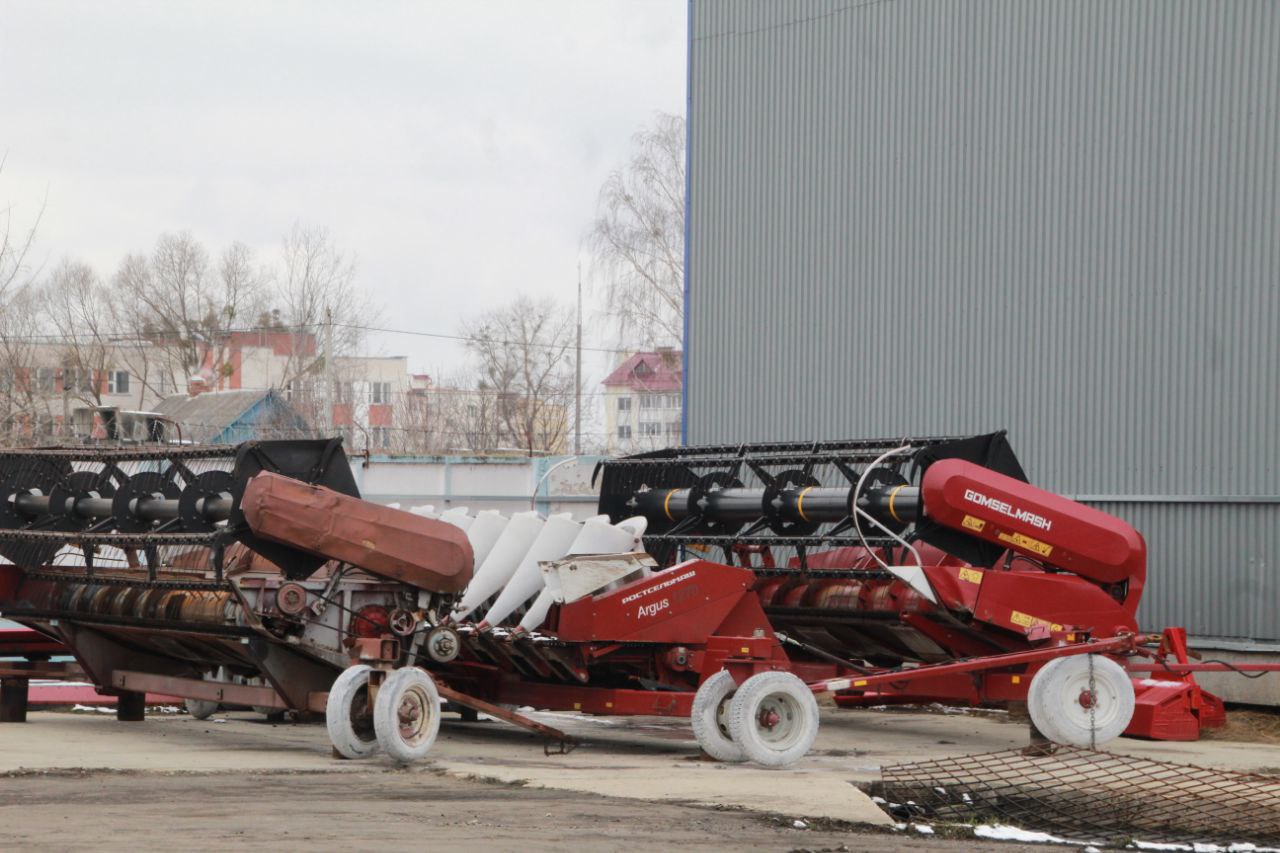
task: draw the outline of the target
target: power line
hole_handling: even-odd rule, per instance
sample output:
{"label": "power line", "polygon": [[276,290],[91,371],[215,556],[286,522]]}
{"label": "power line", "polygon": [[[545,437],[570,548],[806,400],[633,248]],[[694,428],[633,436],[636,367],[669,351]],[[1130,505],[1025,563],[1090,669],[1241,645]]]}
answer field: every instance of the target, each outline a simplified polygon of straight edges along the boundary
{"label": "power line", "polygon": [[[83,343],[117,346],[128,344],[147,344],[155,346],[165,346],[163,335],[132,332],[48,333],[22,335],[0,335],[0,345],[7,343]],[[468,343],[494,344],[504,346],[562,350],[567,352],[574,347],[570,344],[555,344],[482,337],[335,322],[332,327],[371,333],[391,334]],[[264,326],[217,329],[209,334],[215,337],[237,334],[300,334],[302,330],[321,329],[327,324],[321,322],[288,325],[284,327]],[[649,351],[641,348],[617,348],[583,345],[581,350],[609,354],[630,354]],[[203,340],[191,338],[186,343],[208,343]]]}

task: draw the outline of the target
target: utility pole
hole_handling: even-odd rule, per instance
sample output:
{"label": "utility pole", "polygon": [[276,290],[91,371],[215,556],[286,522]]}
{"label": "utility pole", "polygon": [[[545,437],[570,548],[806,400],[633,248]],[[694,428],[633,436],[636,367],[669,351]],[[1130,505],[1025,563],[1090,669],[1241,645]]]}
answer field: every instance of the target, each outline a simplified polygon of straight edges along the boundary
{"label": "utility pole", "polygon": [[324,344],[324,362],[326,391],[324,397],[324,410],[325,438],[331,438],[334,434],[334,425],[333,410],[335,399],[335,387],[332,310],[326,306],[325,313]]}
{"label": "utility pole", "polygon": [[575,427],[574,456],[581,456],[581,401],[582,379],[582,291],[581,260],[578,264],[577,295],[577,318],[575,372]]}

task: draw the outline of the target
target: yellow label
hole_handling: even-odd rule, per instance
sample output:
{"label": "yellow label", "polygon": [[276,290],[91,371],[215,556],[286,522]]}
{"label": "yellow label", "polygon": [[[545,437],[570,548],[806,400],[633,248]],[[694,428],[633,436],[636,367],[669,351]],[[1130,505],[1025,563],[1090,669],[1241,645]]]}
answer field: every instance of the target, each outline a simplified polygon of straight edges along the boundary
{"label": "yellow label", "polygon": [[852,687],[861,687],[867,684],[867,680],[860,680],[858,681],[854,681]]}
{"label": "yellow label", "polygon": [[740,651],[741,651],[742,654],[750,654],[750,648],[748,647],[741,647]]}
{"label": "yellow label", "polygon": [[997,538],[1014,546],[1025,549],[1044,557],[1048,557],[1052,552],[1053,548],[1048,544],[1019,533],[1006,534],[1001,532]]}
{"label": "yellow label", "polygon": [[1012,684],[1021,684],[1021,676],[1015,675],[1011,679]]}
{"label": "yellow label", "polygon": [[966,515],[962,521],[962,526],[975,531],[982,531],[985,526],[985,521],[969,515]]}
{"label": "yellow label", "polygon": [[1010,613],[1010,621],[1025,628],[1029,628],[1035,626],[1045,627],[1053,631],[1061,631],[1063,626],[1059,624],[1049,622],[1015,610]]}
{"label": "yellow label", "polygon": [[976,584],[981,584],[983,580],[983,574],[981,571],[969,568],[960,568],[959,575],[960,580],[967,581]]}

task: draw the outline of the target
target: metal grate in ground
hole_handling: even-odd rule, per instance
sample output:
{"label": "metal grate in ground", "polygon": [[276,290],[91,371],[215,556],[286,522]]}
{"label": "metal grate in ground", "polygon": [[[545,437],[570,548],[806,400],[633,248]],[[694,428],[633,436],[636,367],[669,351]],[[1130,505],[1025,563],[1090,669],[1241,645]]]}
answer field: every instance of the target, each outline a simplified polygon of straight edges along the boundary
{"label": "metal grate in ground", "polygon": [[1280,777],[1230,772],[1069,747],[1058,747],[1054,753],[1036,755],[1014,750],[883,767],[883,796],[892,803],[914,803],[923,819],[960,822],[993,821],[1079,840],[1121,842],[1134,838],[1154,842],[1280,843]]}

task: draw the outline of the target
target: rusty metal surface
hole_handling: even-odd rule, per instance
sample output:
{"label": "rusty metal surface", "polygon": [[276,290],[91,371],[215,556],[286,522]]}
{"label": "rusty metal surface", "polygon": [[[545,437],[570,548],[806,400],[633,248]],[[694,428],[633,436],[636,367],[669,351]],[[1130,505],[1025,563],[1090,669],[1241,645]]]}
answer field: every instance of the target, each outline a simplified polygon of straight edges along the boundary
{"label": "rusty metal surface", "polygon": [[562,744],[566,751],[577,745],[573,738],[560,730],[532,719],[527,716],[452,689],[436,680],[437,689],[441,697],[456,704],[460,705],[529,730]]}
{"label": "rusty metal surface", "polygon": [[115,670],[112,676],[112,686],[118,689],[144,693],[156,693],[187,698],[241,705],[287,710],[291,707],[272,687],[248,685],[162,675],[126,670]]}
{"label": "rusty metal surface", "polygon": [[465,532],[453,525],[353,498],[325,488],[270,473],[261,473],[248,482],[241,505],[246,519],[258,536],[323,556],[347,562],[379,576],[394,579],[424,590],[444,593],[461,591],[471,581],[473,554]]}
{"label": "rusty metal surface", "polygon": [[1280,842],[1280,776],[1237,773],[1069,747],[1059,747],[1051,755],[1012,750],[883,767],[883,796],[900,811],[908,810],[914,819],[957,822],[996,821],[1030,830],[1046,831],[1074,841],[1126,843],[1132,838],[1148,842],[1198,843]]}

